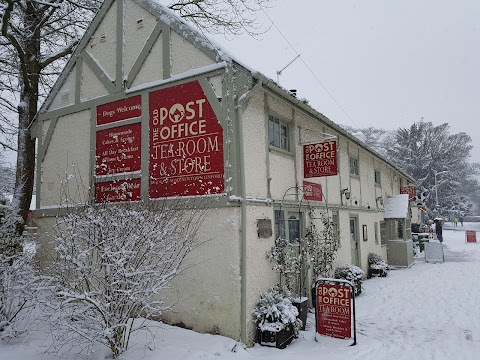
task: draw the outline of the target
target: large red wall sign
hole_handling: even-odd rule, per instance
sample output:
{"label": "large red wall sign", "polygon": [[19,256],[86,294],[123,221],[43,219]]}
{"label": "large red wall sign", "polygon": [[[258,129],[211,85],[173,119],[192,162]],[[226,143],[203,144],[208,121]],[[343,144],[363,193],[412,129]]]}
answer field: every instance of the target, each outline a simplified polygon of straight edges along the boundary
{"label": "large red wall sign", "polygon": [[[110,181],[104,181],[113,175],[139,173],[141,169],[141,122],[111,127],[107,129],[96,130],[96,149],[95,172],[97,179],[95,186],[95,202],[114,202],[134,200],[140,200],[140,186],[141,182],[139,178]],[[97,117],[96,122],[98,126],[141,117],[141,95],[101,105],[97,107],[96,113]]]}
{"label": "large red wall sign", "polygon": [[198,81],[194,81],[169,88],[151,92],[149,96],[150,131],[150,198],[215,194],[224,193],[224,166],[223,143],[223,130],[217,119],[213,110]]}

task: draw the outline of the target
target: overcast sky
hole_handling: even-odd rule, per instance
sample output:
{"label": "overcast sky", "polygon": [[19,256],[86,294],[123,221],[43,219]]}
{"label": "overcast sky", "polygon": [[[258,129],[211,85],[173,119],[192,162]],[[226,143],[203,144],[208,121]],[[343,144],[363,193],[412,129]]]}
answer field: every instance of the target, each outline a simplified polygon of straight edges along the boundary
{"label": "overcast sky", "polygon": [[313,107],[337,123],[361,128],[371,126],[390,130],[400,127],[408,127],[422,118],[435,124],[450,123],[450,133],[466,132],[472,137],[474,148],[471,161],[480,162],[480,0],[277,0],[267,12],[268,17],[262,12],[258,18],[266,24],[272,19],[275,25],[257,41],[246,35],[228,40],[221,36],[214,36],[215,40],[223,46],[236,58],[253,68],[276,80],[278,71],[301,53],[300,58],[287,67],[279,78],[280,85],[288,89],[298,89],[298,98],[307,98]]}

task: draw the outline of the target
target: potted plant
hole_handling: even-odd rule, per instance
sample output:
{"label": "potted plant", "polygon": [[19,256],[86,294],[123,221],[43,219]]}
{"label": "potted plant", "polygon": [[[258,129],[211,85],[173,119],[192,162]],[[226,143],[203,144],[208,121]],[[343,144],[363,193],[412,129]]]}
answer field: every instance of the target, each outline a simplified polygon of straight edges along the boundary
{"label": "potted plant", "polygon": [[347,265],[345,266],[336,268],[335,272],[334,277],[338,279],[342,279],[350,281],[354,286],[354,290],[355,296],[359,296],[362,290],[362,286],[364,275],[364,273],[362,269],[354,265]]}
{"label": "potted plant", "polygon": [[367,278],[370,278],[374,276],[385,277],[387,276],[388,272],[388,265],[381,256],[374,253],[369,253],[368,258],[369,269],[368,270]]}
{"label": "potted plant", "polygon": [[283,349],[290,344],[294,337],[297,337],[302,322],[297,318],[298,314],[298,310],[292,303],[289,293],[283,290],[277,285],[267,291],[261,294],[260,298],[252,312],[257,328],[257,342],[264,346],[271,346]]}

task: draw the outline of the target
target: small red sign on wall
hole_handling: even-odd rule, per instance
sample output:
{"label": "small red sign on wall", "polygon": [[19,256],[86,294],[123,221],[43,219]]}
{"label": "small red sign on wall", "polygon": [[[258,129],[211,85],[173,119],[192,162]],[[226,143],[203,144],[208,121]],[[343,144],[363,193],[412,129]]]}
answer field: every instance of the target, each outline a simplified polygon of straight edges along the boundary
{"label": "small red sign on wall", "polygon": [[414,186],[408,186],[406,187],[400,187],[400,194],[408,194],[409,198],[409,201],[413,200],[413,199],[416,195],[416,187]]}
{"label": "small red sign on wall", "polygon": [[101,105],[97,107],[97,125],[101,125],[110,123],[122,120],[139,117],[141,116],[141,96],[137,96],[125,99]]}
{"label": "small red sign on wall", "polygon": [[108,129],[96,131],[96,162],[95,175],[99,176],[123,173],[129,173],[141,170],[141,123],[136,123]]}
{"label": "small red sign on wall", "polygon": [[318,334],[341,339],[347,339],[352,337],[352,296],[350,287],[346,286],[336,285],[317,283],[316,292],[316,303],[317,319],[316,330]]}
{"label": "small red sign on wall", "polygon": [[475,243],[477,242],[476,237],[476,231],[474,230],[467,230],[465,231],[466,241],[468,243]]}
{"label": "small red sign on wall", "polygon": [[198,81],[194,81],[169,88],[151,92],[149,96],[150,128],[150,198],[219,194],[224,192],[224,166],[223,143],[223,130],[215,114]]}
{"label": "small red sign on wall", "polygon": [[322,201],[322,196],[323,196],[322,192],[322,188],[321,184],[318,184],[306,181],[303,181],[304,198],[307,200],[318,201]]}
{"label": "small red sign on wall", "polygon": [[337,175],[337,141],[329,141],[320,143],[304,145],[303,147],[304,159],[304,178],[320,177]]}
{"label": "small red sign on wall", "polygon": [[123,180],[103,182],[95,184],[95,199],[96,203],[109,202],[137,201],[141,199],[141,179],[131,179],[127,180]]}

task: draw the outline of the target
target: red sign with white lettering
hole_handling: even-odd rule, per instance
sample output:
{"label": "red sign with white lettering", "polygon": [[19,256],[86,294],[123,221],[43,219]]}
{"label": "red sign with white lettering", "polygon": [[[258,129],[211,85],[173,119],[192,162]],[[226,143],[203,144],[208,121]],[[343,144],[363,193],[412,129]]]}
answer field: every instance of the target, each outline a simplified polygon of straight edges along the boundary
{"label": "red sign with white lettering", "polygon": [[103,182],[95,184],[95,199],[96,203],[109,202],[136,201],[141,200],[141,179],[131,179],[127,180],[123,180]]}
{"label": "red sign with white lettering", "polygon": [[314,144],[303,145],[304,161],[304,178],[331,176],[337,175],[337,153],[336,149],[337,145],[336,141],[331,141]]}
{"label": "red sign with white lettering", "polygon": [[466,230],[465,232],[466,238],[466,242],[469,243],[475,243],[477,242],[476,237],[476,231],[474,230]]}
{"label": "red sign with white lettering", "polygon": [[414,186],[408,186],[406,187],[400,187],[400,194],[408,194],[409,196],[409,201],[413,200],[413,199],[416,195],[416,187]]}
{"label": "red sign with white lettering", "polygon": [[189,196],[215,194],[220,194],[224,192],[224,166],[223,143],[223,130],[213,110],[198,81],[194,81],[169,88],[151,92],[149,96],[150,128],[150,198],[178,196]]}
{"label": "red sign with white lettering", "polygon": [[322,201],[322,188],[321,184],[318,184],[306,181],[303,181],[304,198],[307,200],[318,201]]}
{"label": "red sign with white lettering", "polygon": [[139,117],[141,116],[141,96],[136,96],[134,97],[128,98],[98,106],[97,109],[97,125],[101,125],[110,123],[122,120]]}
{"label": "red sign with white lettering", "polygon": [[129,173],[141,170],[141,123],[136,123],[108,129],[96,131],[96,160],[95,175],[100,176],[123,173]]}
{"label": "red sign with white lettering", "polygon": [[347,339],[352,337],[352,300],[350,287],[346,286],[326,284],[317,283],[316,292],[316,303],[317,319],[316,330],[318,334],[341,339]]}

